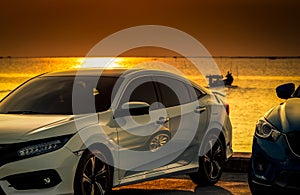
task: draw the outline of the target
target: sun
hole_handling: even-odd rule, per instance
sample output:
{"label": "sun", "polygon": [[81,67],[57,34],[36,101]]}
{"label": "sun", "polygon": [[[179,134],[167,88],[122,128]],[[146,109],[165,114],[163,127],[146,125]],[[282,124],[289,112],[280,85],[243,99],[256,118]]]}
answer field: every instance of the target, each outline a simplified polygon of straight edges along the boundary
{"label": "sun", "polygon": [[121,67],[120,65],[122,61],[122,58],[106,57],[88,57],[84,58],[78,58],[77,60],[78,64],[73,68],[109,68],[116,68]]}

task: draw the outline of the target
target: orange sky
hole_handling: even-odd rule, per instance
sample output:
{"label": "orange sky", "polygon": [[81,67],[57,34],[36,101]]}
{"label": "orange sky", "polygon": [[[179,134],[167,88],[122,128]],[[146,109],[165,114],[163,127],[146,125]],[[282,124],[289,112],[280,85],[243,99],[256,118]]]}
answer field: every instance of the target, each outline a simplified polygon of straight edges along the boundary
{"label": "orange sky", "polygon": [[[155,25],[163,25],[179,29],[193,36],[205,46],[213,56],[300,56],[300,0],[253,0],[248,2],[236,0],[137,0],[118,1],[114,0],[28,0],[24,1],[16,0],[1,0],[0,5],[0,56],[85,56],[88,51],[103,38],[117,31],[133,26],[150,24]],[[130,55],[152,55],[151,50],[136,50]],[[162,56],[168,53],[159,52]],[[156,56],[158,52],[153,52]]]}

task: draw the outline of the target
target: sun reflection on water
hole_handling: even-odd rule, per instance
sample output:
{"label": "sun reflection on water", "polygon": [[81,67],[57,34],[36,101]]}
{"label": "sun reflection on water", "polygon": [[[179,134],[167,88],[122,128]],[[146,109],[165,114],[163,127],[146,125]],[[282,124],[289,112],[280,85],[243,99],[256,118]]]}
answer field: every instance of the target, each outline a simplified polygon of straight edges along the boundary
{"label": "sun reflection on water", "polygon": [[123,67],[120,65],[123,59],[124,58],[120,58],[102,57],[89,57],[87,58],[78,58],[77,60],[77,64],[72,67],[73,68],[97,68],[95,67],[104,68],[116,68]]}

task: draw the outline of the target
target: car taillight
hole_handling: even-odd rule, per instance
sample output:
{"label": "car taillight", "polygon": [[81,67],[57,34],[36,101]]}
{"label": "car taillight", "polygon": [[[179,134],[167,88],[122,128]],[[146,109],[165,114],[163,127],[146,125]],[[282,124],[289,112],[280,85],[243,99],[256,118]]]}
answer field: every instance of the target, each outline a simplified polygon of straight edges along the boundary
{"label": "car taillight", "polygon": [[226,104],[224,105],[227,113],[229,116],[230,112],[230,107],[228,103],[224,103]]}

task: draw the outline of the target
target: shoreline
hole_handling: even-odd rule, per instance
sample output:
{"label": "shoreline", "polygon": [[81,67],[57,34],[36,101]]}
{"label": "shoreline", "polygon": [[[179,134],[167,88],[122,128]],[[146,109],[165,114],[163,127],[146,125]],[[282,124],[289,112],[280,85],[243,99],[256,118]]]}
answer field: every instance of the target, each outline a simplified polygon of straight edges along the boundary
{"label": "shoreline", "polygon": [[187,57],[181,56],[0,56],[0,59],[7,59],[26,58],[111,58],[109,57],[114,58],[187,58],[185,57],[192,58],[229,58],[236,59],[234,58],[241,59],[247,58],[252,59],[268,59],[272,60],[281,59],[299,59],[300,57],[300,56],[185,56]]}

